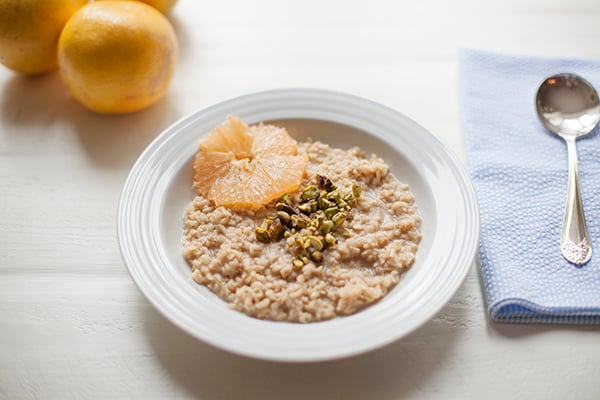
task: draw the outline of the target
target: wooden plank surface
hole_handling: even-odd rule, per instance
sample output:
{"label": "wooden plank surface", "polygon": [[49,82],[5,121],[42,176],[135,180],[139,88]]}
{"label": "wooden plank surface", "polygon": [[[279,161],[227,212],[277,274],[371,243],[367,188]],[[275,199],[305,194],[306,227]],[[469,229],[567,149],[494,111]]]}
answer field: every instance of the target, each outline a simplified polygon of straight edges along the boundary
{"label": "wooden plank surface", "polygon": [[189,337],[159,315],[134,286],[120,257],[116,234],[117,206],[125,178],[138,155],[158,133],[185,114],[234,96],[267,89],[286,87],[316,87],[350,92],[391,106],[419,122],[462,157],[463,149],[458,100],[457,51],[462,47],[526,54],[600,57],[600,3],[592,0],[572,1],[547,0],[484,2],[471,0],[407,2],[403,1],[318,1],[284,2],[272,0],[208,2],[180,0],[170,15],[180,41],[181,52],[177,73],[167,97],[150,109],[128,116],[108,117],[87,112],[69,96],[56,73],[38,78],[22,78],[0,67],[0,394],[1,399],[310,399],[600,399],[600,329],[596,327],[497,325],[486,320],[477,266],[473,266],[463,286],[443,310],[415,333],[382,349],[345,360],[295,365],[253,360],[226,353]]}

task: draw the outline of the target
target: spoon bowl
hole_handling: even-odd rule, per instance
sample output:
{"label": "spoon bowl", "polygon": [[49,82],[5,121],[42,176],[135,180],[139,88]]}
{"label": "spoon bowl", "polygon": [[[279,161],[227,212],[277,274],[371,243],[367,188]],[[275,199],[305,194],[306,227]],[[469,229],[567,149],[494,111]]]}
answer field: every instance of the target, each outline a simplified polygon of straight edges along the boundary
{"label": "spoon bowl", "polygon": [[547,78],[539,87],[536,99],[536,109],[542,123],[552,132],[560,136],[566,135],[579,137],[590,133],[600,121],[600,105],[597,92],[591,84],[577,75],[564,73]]}
{"label": "spoon bowl", "polygon": [[536,97],[536,109],[539,119],[546,128],[564,139],[567,145],[569,166],[568,173],[567,199],[561,237],[561,252],[568,261],[576,265],[582,265],[588,262],[591,257],[592,251],[581,196],[578,177],[577,154],[575,143],[576,139],[592,132],[600,121],[600,104],[597,92],[591,84],[584,79],[574,74],[565,73],[552,76],[544,80],[538,89]]}

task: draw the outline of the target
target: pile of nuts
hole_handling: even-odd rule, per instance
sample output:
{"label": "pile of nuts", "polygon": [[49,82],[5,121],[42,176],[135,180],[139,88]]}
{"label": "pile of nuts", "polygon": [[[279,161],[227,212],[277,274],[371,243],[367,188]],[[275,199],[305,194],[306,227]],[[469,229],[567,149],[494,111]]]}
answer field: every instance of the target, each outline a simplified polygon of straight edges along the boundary
{"label": "pile of nuts", "polygon": [[337,240],[335,235],[340,232],[345,238],[353,235],[350,231],[342,226],[345,222],[351,220],[352,216],[349,212],[357,203],[361,195],[361,187],[353,184],[350,193],[343,194],[333,183],[330,179],[322,175],[317,175],[317,184],[307,186],[301,191],[299,203],[294,206],[287,194],[278,199],[272,207],[276,209],[276,215],[266,217],[255,231],[257,240],[267,243],[290,237],[302,230],[302,235],[296,235],[295,240],[298,250],[298,256],[294,259],[293,264],[296,269],[300,269],[311,261],[317,263],[323,260],[323,251],[335,244]]}

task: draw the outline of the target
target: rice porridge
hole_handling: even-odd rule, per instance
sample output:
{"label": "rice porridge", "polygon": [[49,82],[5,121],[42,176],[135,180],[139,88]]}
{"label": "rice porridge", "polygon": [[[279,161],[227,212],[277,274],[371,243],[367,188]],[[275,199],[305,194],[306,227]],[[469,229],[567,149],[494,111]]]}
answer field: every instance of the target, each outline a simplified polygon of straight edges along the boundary
{"label": "rice porridge", "polygon": [[[407,185],[400,182],[390,173],[388,165],[376,155],[366,156],[358,147],[347,150],[336,149],[320,142],[304,142],[297,145],[298,154],[307,154],[308,160],[300,188],[274,204],[255,209],[218,206],[206,197],[199,194],[188,206],[184,215],[183,254],[191,268],[194,281],[209,288],[233,309],[261,319],[307,323],[352,314],[378,301],[390,291],[413,264],[421,237],[421,220],[415,200]],[[312,211],[307,204],[315,205]]]}

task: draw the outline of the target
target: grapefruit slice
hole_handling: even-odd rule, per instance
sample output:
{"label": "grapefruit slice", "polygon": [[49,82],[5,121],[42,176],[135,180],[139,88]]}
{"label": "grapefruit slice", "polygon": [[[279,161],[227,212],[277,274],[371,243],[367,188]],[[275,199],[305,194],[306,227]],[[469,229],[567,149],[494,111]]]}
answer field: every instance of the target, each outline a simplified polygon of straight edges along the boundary
{"label": "grapefruit slice", "polygon": [[297,143],[284,128],[261,124],[249,126],[237,117],[229,116],[227,120],[212,130],[208,136],[200,141],[194,164],[194,181],[193,186],[197,193],[213,201],[217,206],[236,207],[251,209],[256,209],[287,193],[293,192],[299,187],[305,172],[308,159],[306,154],[298,154]]}

